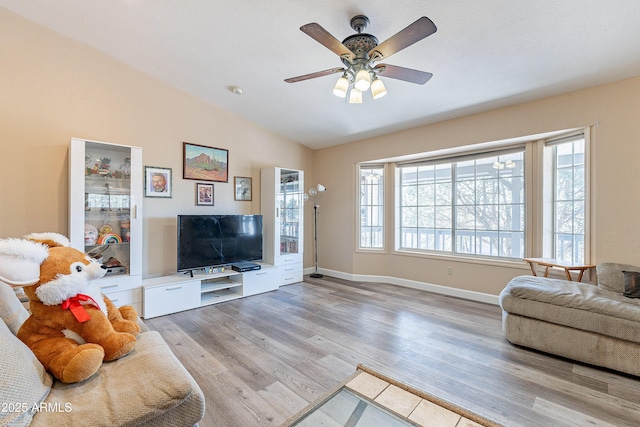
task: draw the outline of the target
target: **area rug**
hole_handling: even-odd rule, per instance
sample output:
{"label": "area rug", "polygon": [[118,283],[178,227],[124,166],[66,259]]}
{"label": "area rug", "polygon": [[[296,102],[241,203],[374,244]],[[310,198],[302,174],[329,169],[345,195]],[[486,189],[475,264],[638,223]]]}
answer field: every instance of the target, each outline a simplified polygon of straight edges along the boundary
{"label": "area rug", "polygon": [[282,426],[342,426],[349,427],[379,425],[389,426],[454,427],[498,427],[500,424],[481,416],[443,399],[425,392],[364,365],[359,364],[354,374],[331,390],[327,394],[311,404],[287,420]]}

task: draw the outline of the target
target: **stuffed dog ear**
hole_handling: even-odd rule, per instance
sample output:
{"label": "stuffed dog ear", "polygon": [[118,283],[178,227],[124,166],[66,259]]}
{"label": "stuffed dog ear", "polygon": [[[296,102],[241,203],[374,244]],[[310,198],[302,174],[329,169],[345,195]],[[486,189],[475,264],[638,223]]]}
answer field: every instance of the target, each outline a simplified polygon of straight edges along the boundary
{"label": "stuffed dog ear", "polygon": [[43,233],[32,233],[25,236],[24,235],[24,239],[30,240],[36,242],[41,243],[49,247],[70,247],[70,243],[69,239],[65,236],[61,234],[52,232],[45,232]]}
{"label": "stuffed dog ear", "polygon": [[0,239],[0,281],[4,282],[15,287],[29,286],[38,282],[40,278],[40,265],[49,256],[48,248],[42,244],[22,239],[10,238],[8,239]]}

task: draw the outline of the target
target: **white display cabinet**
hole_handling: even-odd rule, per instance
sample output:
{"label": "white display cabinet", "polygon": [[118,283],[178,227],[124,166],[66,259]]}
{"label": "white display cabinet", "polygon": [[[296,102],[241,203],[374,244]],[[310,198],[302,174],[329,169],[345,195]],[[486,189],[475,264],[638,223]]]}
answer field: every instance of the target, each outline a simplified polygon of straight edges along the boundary
{"label": "white display cabinet", "polygon": [[143,185],[141,148],[73,138],[70,145],[69,155],[70,167],[70,184],[69,237],[72,247],[90,254],[108,267],[106,275],[97,281],[101,289],[117,306],[132,305],[140,312],[142,308],[142,197]]}
{"label": "white display cabinet", "polygon": [[303,281],[303,276],[304,220],[304,171],[276,167],[261,170],[261,212],[263,216],[263,260],[278,267],[281,273],[281,285]]}

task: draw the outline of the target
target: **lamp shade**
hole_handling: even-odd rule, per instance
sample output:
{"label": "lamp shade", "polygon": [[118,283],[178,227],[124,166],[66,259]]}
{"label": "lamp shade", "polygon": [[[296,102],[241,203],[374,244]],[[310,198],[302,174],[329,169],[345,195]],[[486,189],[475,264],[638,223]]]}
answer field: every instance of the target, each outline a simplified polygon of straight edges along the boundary
{"label": "lamp shade", "polygon": [[350,92],[349,101],[350,104],[361,104],[362,102],[362,92],[356,88],[352,88]]}
{"label": "lamp shade", "polygon": [[357,89],[362,92],[368,90],[370,86],[371,82],[371,77],[368,71],[362,68],[356,75],[354,86]]}
{"label": "lamp shade", "polygon": [[387,91],[383,83],[380,79],[376,77],[371,84],[371,90],[373,98],[374,99],[378,99],[382,97],[387,94]]}
{"label": "lamp shade", "polygon": [[345,98],[347,94],[348,88],[349,83],[346,77],[343,76],[339,78],[334,87],[333,92],[334,95],[341,98]]}

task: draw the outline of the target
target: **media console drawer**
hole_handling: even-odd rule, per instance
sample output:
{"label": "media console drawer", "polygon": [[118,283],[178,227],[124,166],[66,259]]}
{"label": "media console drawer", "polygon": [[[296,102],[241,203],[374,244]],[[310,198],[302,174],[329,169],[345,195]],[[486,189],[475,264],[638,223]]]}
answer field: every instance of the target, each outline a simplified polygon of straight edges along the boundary
{"label": "media console drawer", "polygon": [[248,296],[271,291],[278,289],[280,280],[279,273],[279,269],[275,267],[272,267],[243,273],[243,296]]}
{"label": "media console drawer", "polygon": [[201,280],[194,279],[188,281],[176,282],[162,285],[143,285],[144,293],[143,317],[146,319],[195,308],[200,306],[200,292]]}
{"label": "media console drawer", "polygon": [[280,266],[281,284],[283,285],[300,282],[303,280],[303,263],[295,263],[293,264],[288,264]]}
{"label": "media console drawer", "polygon": [[133,306],[140,315],[142,296],[142,289],[143,288],[139,287],[131,290],[116,292],[108,293],[104,293],[113,303],[117,307],[129,305]]}

